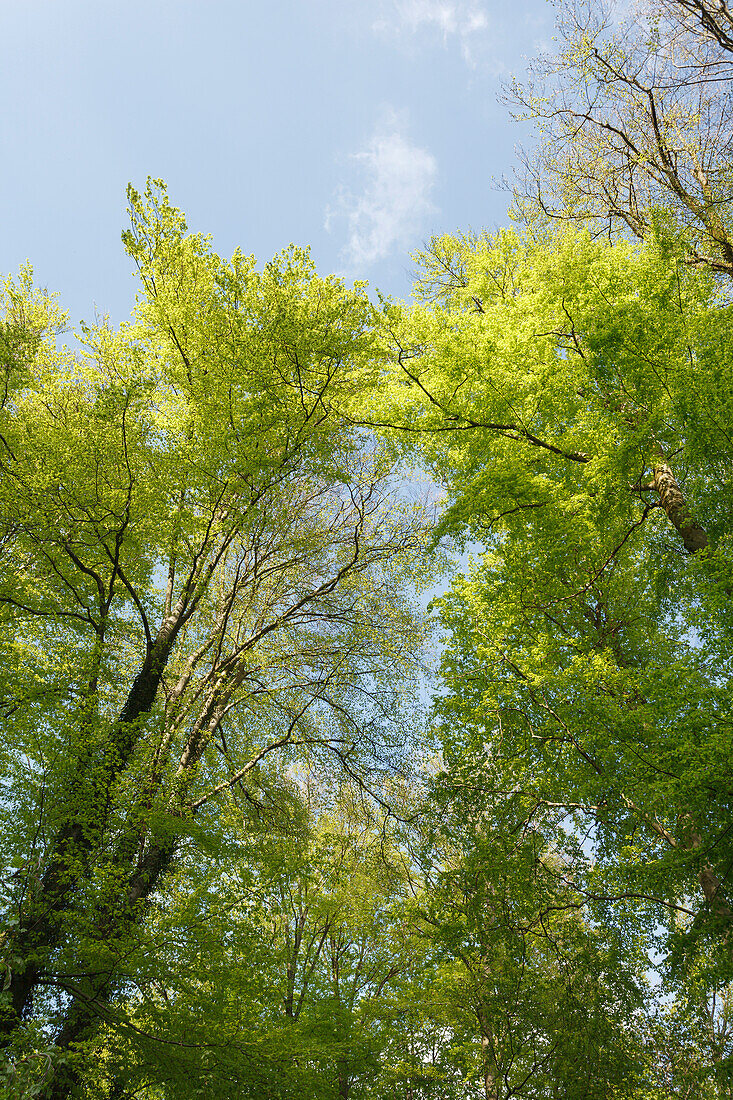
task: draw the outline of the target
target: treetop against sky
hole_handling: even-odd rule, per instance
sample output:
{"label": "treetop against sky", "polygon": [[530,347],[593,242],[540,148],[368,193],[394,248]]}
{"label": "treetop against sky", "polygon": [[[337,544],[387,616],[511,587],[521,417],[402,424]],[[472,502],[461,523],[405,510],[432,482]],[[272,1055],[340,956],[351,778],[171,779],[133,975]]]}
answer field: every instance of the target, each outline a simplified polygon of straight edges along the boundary
{"label": "treetop against sky", "polygon": [[280,0],[264,5],[226,0],[108,0],[94,5],[85,0],[0,0],[0,26],[5,48],[0,83],[5,109],[0,124],[4,169],[0,185],[4,215],[0,240],[0,271],[14,271],[30,257],[40,284],[61,290],[72,318],[91,319],[96,311],[118,320],[129,315],[133,290],[128,261],[118,244],[128,180],[140,187],[147,176],[162,177],[193,228],[212,232],[216,250],[229,255],[237,245],[265,260],[292,241],[313,246],[317,267],[368,280],[389,293],[406,294],[412,269],[408,253],[433,234],[472,226],[493,228],[504,221],[508,197],[495,183],[513,168],[515,144],[528,136],[497,102],[501,81],[524,71],[525,58],[550,45],[555,12],[544,0],[525,0],[510,9],[494,0]]}

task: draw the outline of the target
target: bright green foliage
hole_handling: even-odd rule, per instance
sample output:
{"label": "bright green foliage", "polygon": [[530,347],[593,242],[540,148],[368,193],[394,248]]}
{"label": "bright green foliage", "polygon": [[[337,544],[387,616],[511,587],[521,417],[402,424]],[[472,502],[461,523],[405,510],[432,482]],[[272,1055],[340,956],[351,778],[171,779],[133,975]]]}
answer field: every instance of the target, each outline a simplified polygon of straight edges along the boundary
{"label": "bright green foliage", "polygon": [[488,1097],[607,1097],[638,1096],[645,1079],[641,1019],[646,997],[644,973],[647,963],[637,942],[600,923],[590,923],[585,899],[573,883],[583,852],[564,831],[534,817],[535,805],[520,792],[501,790],[506,777],[485,758],[470,762],[465,756],[435,781],[431,801],[434,825],[429,835],[427,885],[421,917],[439,963],[437,984],[442,1002],[451,1062],[461,1066],[468,1082]]}
{"label": "bright green foliage", "polygon": [[[584,841],[585,860],[573,861],[570,882],[608,930],[635,927],[652,947],[659,924],[668,930],[669,963],[681,974],[707,943],[716,956],[717,981],[730,980],[728,937],[733,913],[725,887],[730,865],[731,657],[733,406],[730,308],[709,279],[687,271],[672,242],[659,237],[642,248],[607,244],[570,232],[540,242],[504,232],[495,239],[438,238],[421,258],[423,303],[407,313],[385,308],[385,335],[396,361],[386,400],[373,404],[369,415],[424,455],[446,488],[446,507],[439,532],[486,548],[437,602],[447,635],[436,707],[447,773],[459,777],[468,765],[488,797],[521,796],[527,823],[542,831],[560,824]],[[524,888],[514,881],[510,893],[515,905]],[[506,811],[496,809],[502,830],[509,828]],[[506,853],[496,865],[512,866]]]}
{"label": "bright green foliage", "polygon": [[410,965],[414,951],[402,913],[407,881],[395,840],[345,792],[334,805],[317,805],[312,781],[308,782],[308,804],[300,804],[296,787],[291,787],[291,813],[259,824],[231,814],[228,844],[195,868],[182,866],[171,878],[166,898],[152,907],[144,931],[126,959],[128,978],[114,1011],[136,1029],[117,1027],[94,1042],[94,1060],[102,1069],[101,1091],[110,1075],[127,1092],[162,1088],[165,1096],[266,1096],[292,1100],[304,1096],[334,1100],[341,1095],[379,1097],[396,977]]}
{"label": "bright green foliage", "polygon": [[525,81],[513,80],[508,97],[521,117],[534,119],[539,140],[525,160],[515,191],[515,213],[533,223],[564,222],[582,225],[608,235],[631,234],[642,241],[652,237],[661,215],[675,226],[685,242],[686,261],[697,267],[733,276],[733,210],[731,206],[731,79],[733,75],[733,12],[728,0],[653,0],[630,7],[623,2],[583,3],[560,0],[556,5],[556,46],[532,61]]}
{"label": "bright green foliage", "polygon": [[709,968],[698,964],[686,971],[683,981],[671,982],[661,1003],[651,1030],[651,1046],[654,1051],[653,1068],[660,1091],[665,1087],[675,1089],[674,1095],[692,1094],[701,1098],[724,1097],[730,1094],[733,1045],[731,1030],[731,991],[729,983],[720,980]]}
{"label": "bright green foliage", "polygon": [[[6,972],[2,1027],[24,1047],[22,1015],[48,1024],[58,1052],[83,1050],[111,1011],[151,901],[185,868],[194,879],[204,855],[217,850],[219,807],[233,801],[247,814],[287,800],[287,769],[299,765],[346,773],[367,786],[412,750],[404,688],[417,675],[422,627],[410,604],[411,590],[422,571],[425,510],[401,498],[383,447],[333,413],[333,403],[352,400],[364,367],[375,357],[371,307],[362,290],[316,276],[307,254],[292,248],[259,271],[251,258],[220,259],[201,236],[191,235],[157,183],[142,196],[130,190],[131,229],[123,236],[143,283],[134,321],[115,332],[105,325],[84,328],[82,354],[58,348],[54,339],[62,320],[52,300],[34,291],[28,273],[6,287],[2,335],[4,394],[0,416],[0,604],[2,656],[0,707],[13,732],[4,746],[0,844],[11,869],[2,898],[10,921],[3,940]],[[50,1096],[67,1095],[78,1069],[47,1082]]]}
{"label": "bright green foliage", "polygon": [[[130,195],[131,227],[124,239],[143,286],[131,324],[84,328],[81,353],[58,346],[64,317],[26,272],[3,288],[0,424],[0,709],[10,733],[1,746],[0,840],[9,868],[3,889],[3,1096],[100,1100],[259,1097],[275,1100],[656,1100],[693,1095],[713,1100],[730,1090],[731,687],[733,559],[733,398],[730,308],[709,275],[691,274],[660,221],[642,249],[575,234],[436,239],[423,257],[417,306],[372,308],[363,288],[316,275],[307,253],[291,249],[260,270],[250,257],[218,258],[154,184]],[[446,487],[443,516],[431,538],[481,549],[436,603],[446,635],[434,717],[442,755],[420,787],[410,773],[424,758],[415,703],[425,629],[413,595],[437,572],[413,478],[401,484],[398,460],[406,450]]]}

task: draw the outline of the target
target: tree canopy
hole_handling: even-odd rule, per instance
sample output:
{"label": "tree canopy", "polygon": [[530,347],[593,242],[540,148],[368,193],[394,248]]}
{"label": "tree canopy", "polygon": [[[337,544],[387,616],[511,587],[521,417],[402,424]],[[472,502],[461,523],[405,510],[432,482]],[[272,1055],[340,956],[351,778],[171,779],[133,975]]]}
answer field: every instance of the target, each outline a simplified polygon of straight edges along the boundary
{"label": "tree canopy", "polygon": [[357,385],[361,366],[372,354],[371,309],[362,291],[316,276],[306,254],[293,249],[257,272],[253,261],[237,253],[228,264],[214,255],[153,183],[143,197],[131,190],[131,227],[124,240],[139,269],[142,288],[133,322],[115,333],[104,325],[83,330],[84,352],[59,351],[53,338],[61,320],[53,301],[33,290],[27,276],[7,286],[2,523],[4,648],[3,710],[14,731],[5,751],[4,846],[12,869],[5,900],[9,910],[6,1032],[11,1037],[29,1012],[51,1014],[59,1052],[95,1033],[120,977],[128,941],[191,839],[217,834],[215,804],[232,800],[261,813],[299,765],[329,770],[332,761],[364,788],[411,748],[398,742],[409,721],[401,701],[416,673],[421,627],[407,592],[423,571],[424,509],[402,498],[383,447],[330,413],[332,400]]}
{"label": "tree canopy", "polygon": [[292,247],[264,266],[239,251],[226,261],[188,227],[159,180],[128,193],[130,222],[122,238],[140,279],[132,321],[86,325],[65,344],[68,320],[55,296],[35,287],[30,267],[3,283],[0,306],[0,678],[3,886],[0,1096],[87,1100],[259,1097],[274,1100],[601,1100],[729,1097],[733,1079],[732,923],[733,411],[729,129],[731,10],[704,0],[657,0],[635,13],[562,6],[562,46],[514,96],[546,129],[533,176],[517,191],[514,225],[498,232],[436,236],[418,254],[413,303],[370,297],[365,286],[318,275],[307,251]]}

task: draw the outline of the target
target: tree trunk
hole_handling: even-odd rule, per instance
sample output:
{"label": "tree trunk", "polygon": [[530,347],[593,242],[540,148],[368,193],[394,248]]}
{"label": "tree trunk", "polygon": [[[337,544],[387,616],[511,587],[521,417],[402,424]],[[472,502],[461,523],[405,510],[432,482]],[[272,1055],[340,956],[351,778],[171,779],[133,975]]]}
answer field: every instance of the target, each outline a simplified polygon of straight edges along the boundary
{"label": "tree trunk", "polygon": [[485,1100],[499,1100],[496,1075],[495,1070],[496,1066],[490,1039],[486,1035],[482,1035],[481,1041],[482,1051],[483,1073],[483,1079]]}
{"label": "tree trunk", "polygon": [[723,884],[716,874],[712,866],[702,853],[703,842],[699,826],[695,824],[690,815],[683,815],[683,846],[689,852],[701,852],[697,867],[698,880],[705,900],[713,917],[725,927],[725,936],[729,934],[730,925],[733,920],[733,908],[726,902],[723,892]]}
{"label": "tree trunk", "polygon": [[693,519],[678,483],[670,467],[664,458],[660,457],[654,466],[653,477],[654,487],[659,496],[660,502],[669,520],[681,536],[686,550],[690,553],[695,553],[708,547],[708,537],[704,529]]}
{"label": "tree trunk", "polygon": [[[131,916],[112,922],[107,914],[103,915],[96,930],[98,939],[102,941],[111,937],[117,938],[125,929],[138,923],[142,914],[141,902],[145,901],[156,888],[169,865],[174,853],[173,845],[151,844],[141,864],[129,879],[126,891],[126,904]],[[56,1038],[56,1047],[66,1051],[72,1043],[93,1038],[115,989],[110,977],[103,977],[95,983],[93,978],[87,982],[87,989],[76,994],[66,1010],[64,1021]],[[67,1100],[79,1079],[76,1071],[63,1066],[53,1077],[44,1096],[44,1100]]]}
{"label": "tree trunk", "polygon": [[54,842],[50,858],[31,912],[24,917],[14,938],[13,952],[25,959],[25,968],[12,973],[8,982],[12,1009],[0,1018],[0,1047],[20,1024],[31,1002],[33,991],[43,970],[43,953],[58,945],[61,917],[70,900],[70,895],[82,876],[90,854],[98,843],[109,813],[110,791],[114,780],[125,768],[139,736],[139,719],[151,711],[178,629],[178,624],[162,628],[131,688],[106,748],[99,776],[95,778],[91,799],[82,809],[83,817],[62,826]]}
{"label": "tree trunk", "polygon": [[339,1059],[338,1080],[339,1100],[348,1100],[350,1089],[350,1078],[348,1072],[348,1065],[346,1057]]}

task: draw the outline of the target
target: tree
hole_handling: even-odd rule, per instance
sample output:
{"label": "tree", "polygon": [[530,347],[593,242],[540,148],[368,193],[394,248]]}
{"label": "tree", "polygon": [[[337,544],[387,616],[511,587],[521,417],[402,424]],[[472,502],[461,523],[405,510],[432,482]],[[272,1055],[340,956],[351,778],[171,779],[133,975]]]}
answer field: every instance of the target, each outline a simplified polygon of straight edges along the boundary
{"label": "tree", "polygon": [[518,208],[531,222],[539,212],[542,218],[570,220],[599,231],[624,231],[646,240],[660,218],[671,217],[686,241],[688,262],[729,276],[733,274],[732,176],[730,167],[733,63],[732,14],[726,0],[658,0],[628,9],[614,3],[600,4],[570,1],[560,7],[558,18],[560,49],[535,61],[525,86],[515,82],[507,97],[521,115],[537,120],[541,146],[525,159],[525,173],[517,194]]}
{"label": "tree", "polygon": [[729,470],[731,457],[730,308],[719,298],[711,277],[689,271],[682,248],[661,235],[641,248],[623,242],[613,245],[568,231],[545,241],[504,232],[494,239],[437,238],[422,258],[424,303],[408,314],[387,306],[384,331],[394,357],[393,385],[373,403],[370,415],[424,456],[446,487],[447,506],[438,532],[481,542],[486,550],[438,603],[446,635],[438,709],[445,753],[454,761],[479,752],[503,773],[502,790],[521,790],[539,814],[565,808],[595,851],[595,881],[575,884],[590,898],[635,902],[640,929],[659,919],[673,932],[681,918],[688,944],[715,942],[719,967],[724,967],[732,911],[728,895],[730,800],[731,506]]}
{"label": "tree", "polygon": [[228,841],[208,845],[206,859],[192,846],[185,857],[197,865],[193,876],[182,863],[169,877],[168,890],[153,905],[135,943],[129,943],[114,1006],[115,1027],[98,1035],[91,1044],[90,1061],[104,1067],[98,1091],[106,1097],[106,1081],[113,1075],[122,1095],[207,1096],[261,1096],[289,1100],[302,1096],[335,1100],[342,1096],[381,1097],[384,1054],[392,1028],[396,980],[415,954],[401,905],[408,883],[398,832],[343,785],[335,798],[311,773],[304,782],[291,783],[289,813],[283,796],[259,824],[242,818],[233,805],[222,816]]}
{"label": "tree", "polygon": [[[21,1043],[26,1021],[49,1019],[57,1055],[93,1037],[108,1011],[128,943],[191,837],[203,837],[217,820],[217,805],[235,794],[256,809],[258,778],[267,759],[278,756],[284,770],[300,757],[334,762],[363,787],[399,760],[400,693],[415,672],[421,625],[405,596],[419,571],[425,516],[420,506],[400,501],[385,450],[334,413],[334,402],[361,386],[361,370],[375,355],[370,306],[363,290],[316,276],[307,254],[291,248],[258,273],[252,258],[219,259],[202,236],[191,235],[159,183],[129,193],[131,225],[124,242],[139,271],[142,287],[134,321],[114,333],[106,324],[83,329],[84,354],[57,349],[53,338],[63,320],[53,300],[33,290],[27,275],[4,288],[3,366],[0,614],[3,619],[2,709],[13,731],[3,754],[2,842],[14,872],[2,897],[9,923],[3,942],[7,978],[2,1022],[5,1039]],[[76,1074],[57,1074],[48,1096],[67,1096]]]}
{"label": "tree", "polygon": [[638,1096],[647,1080],[641,1015],[646,999],[644,971],[648,963],[637,938],[607,924],[576,887],[590,869],[579,840],[562,827],[568,818],[554,811],[540,813],[533,800],[511,783],[500,756],[492,751],[451,751],[456,733],[447,728],[442,734],[446,745],[445,769],[435,777],[430,798],[432,824],[425,851],[426,885],[421,914],[423,926],[440,962],[437,983],[441,989],[452,1061],[465,1067],[467,1093],[491,1100],[508,1098]]}
{"label": "tree", "polygon": [[661,1090],[666,1087],[673,1095],[728,1098],[731,1094],[731,992],[729,984],[710,974],[697,964],[685,974],[682,981],[678,975],[665,988],[665,996],[652,1021],[656,1076]]}

